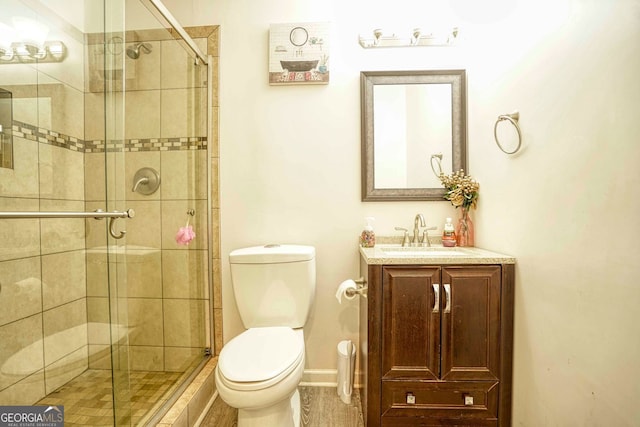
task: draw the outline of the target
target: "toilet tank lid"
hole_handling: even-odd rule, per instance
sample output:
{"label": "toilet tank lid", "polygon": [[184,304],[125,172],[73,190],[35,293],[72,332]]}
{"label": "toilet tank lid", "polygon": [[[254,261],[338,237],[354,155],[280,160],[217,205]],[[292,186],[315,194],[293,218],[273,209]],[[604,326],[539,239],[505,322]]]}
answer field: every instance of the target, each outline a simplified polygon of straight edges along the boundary
{"label": "toilet tank lid", "polygon": [[257,246],[233,250],[229,256],[230,264],[251,264],[274,263],[283,263],[305,261],[311,260],[315,258],[315,250],[314,246],[269,244],[262,246]]}

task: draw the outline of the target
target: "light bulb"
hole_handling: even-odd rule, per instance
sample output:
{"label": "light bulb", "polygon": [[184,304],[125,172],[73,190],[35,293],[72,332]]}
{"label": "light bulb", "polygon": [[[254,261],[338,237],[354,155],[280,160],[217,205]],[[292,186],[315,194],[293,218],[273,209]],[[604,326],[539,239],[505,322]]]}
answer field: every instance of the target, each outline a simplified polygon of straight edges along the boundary
{"label": "light bulb", "polygon": [[20,46],[19,45],[20,50],[16,53],[21,57],[26,51],[30,57],[31,56],[35,58],[42,58],[47,55],[44,46],[49,30],[47,26],[33,19],[17,16],[11,18],[16,31]]}

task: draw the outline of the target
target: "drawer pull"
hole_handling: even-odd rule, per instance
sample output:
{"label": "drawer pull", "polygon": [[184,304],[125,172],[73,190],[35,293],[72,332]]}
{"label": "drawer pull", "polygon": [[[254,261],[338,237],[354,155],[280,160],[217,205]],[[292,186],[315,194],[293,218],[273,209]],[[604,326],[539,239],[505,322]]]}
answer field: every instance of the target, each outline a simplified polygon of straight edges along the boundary
{"label": "drawer pull", "polygon": [[473,396],[469,395],[464,395],[464,405],[467,406],[473,406],[474,404],[474,400]]}
{"label": "drawer pull", "polygon": [[440,300],[440,289],[439,284],[432,284],[432,285],[434,292],[434,305],[432,311],[432,312],[437,313],[439,312]]}
{"label": "drawer pull", "polygon": [[414,404],[416,403],[416,399],[415,395],[411,392],[407,392],[406,395],[406,403],[409,404]]}
{"label": "drawer pull", "polygon": [[450,313],[451,311],[451,285],[449,284],[444,284],[445,294],[445,304],[444,313]]}

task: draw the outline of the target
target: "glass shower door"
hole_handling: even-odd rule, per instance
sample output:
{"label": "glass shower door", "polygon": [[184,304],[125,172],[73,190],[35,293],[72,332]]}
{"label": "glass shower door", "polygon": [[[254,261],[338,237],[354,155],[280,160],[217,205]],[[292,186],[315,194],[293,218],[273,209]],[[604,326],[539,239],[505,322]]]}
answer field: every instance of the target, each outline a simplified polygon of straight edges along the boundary
{"label": "glass shower door", "polygon": [[[106,42],[114,63],[105,67],[113,76],[110,88],[106,87],[106,136],[113,144],[107,155],[107,204],[118,210],[133,208],[137,216],[125,224],[127,233],[123,239],[113,242],[127,256],[124,263],[110,261],[111,322],[127,326],[127,342],[120,346],[114,344],[114,359],[121,363],[125,360],[129,370],[122,369],[121,376],[129,381],[125,384],[114,384],[116,408],[126,413],[129,407],[133,425],[150,421],[153,414],[170,402],[172,395],[208,357],[210,315],[208,229],[209,207],[207,131],[208,92],[208,67],[201,61],[196,61],[193,54],[158,15],[155,6],[148,3],[128,0],[124,2],[123,21],[118,16],[113,28],[123,23],[122,31],[106,28]],[[114,378],[118,378],[118,367],[114,361]],[[206,51],[206,38],[198,41]]]}
{"label": "glass shower door", "polygon": [[[126,200],[124,136],[124,61],[123,57],[125,0],[105,0],[97,2],[85,2],[84,49],[84,164],[85,203],[87,211],[100,209],[123,212],[130,210]],[[87,424],[134,425],[131,395],[129,337],[132,328],[129,323],[127,301],[128,288],[126,238],[134,217],[125,221],[119,220],[115,222],[86,220],[87,315],[89,356],[88,371],[89,381],[101,395],[93,398],[94,405],[87,403],[85,408],[78,410],[84,413],[91,412],[102,417],[93,419]]]}
{"label": "glass shower door", "polygon": [[[124,58],[125,36],[125,0],[104,0],[104,31],[94,33],[93,45],[89,46],[88,69],[88,84],[89,92],[98,94],[93,100],[95,108],[85,105],[85,116],[94,115],[95,123],[103,123],[103,129],[97,128],[94,143],[97,156],[95,168],[87,167],[86,181],[103,182],[97,188],[96,199],[103,199],[108,211],[125,211],[131,209],[127,200],[125,136],[125,62]],[[137,420],[133,417],[137,410],[133,408],[130,369],[130,338],[133,328],[129,321],[128,290],[128,267],[127,233],[132,225],[128,220],[126,227],[118,228],[106,224],[99,236],[104,236],[96,246],[105,249],[106,271],[100,271],[95,277],[106,286],[107,298],[98,301],[108,306],[109,343],[113,410],[113,426],[137,425]],[[100,316],[104,313],[98,308],[94,314]]]}
{"label": "glass shower door", "polygon": [[51,9],[48,2],[4,0],[0,23],[3,44],[0,48],[0,88],[11,93],[12,168],[0,168],[0,249],[0,405],[42,405],[65,406],[65,425],[96,425],[131,424],[128,348],[129,325],[124,302],[126,298],[126,252],[119,250],[119,240],[109,236],[112,227],[117,235],[127,227],[128,219],[93,218],[95,210],[125,212],[123,173],[124,158],[117,141],[122,140],[123,110],[122,88],[115,80],[98,87],[96,76],[105,75],[113,66],[104,50],[104,35],[122,33],[124,1],[82,2],[83,14]]}
{"label": "glass shower door", "polygon": [[[17,22],[31,21],[33,28],[45,29],[48,44],[57,48],[44,53],[36,48],[15,51],[0,42],[0,93],[12,94],[2,98],[0,117],[3,136],[11,135],[11,167],[0,168],[0,405],[64,405],[66,425],[136,425],[152,420],[150,415],[172,400],[172,396],[207,359],[211,345],[209,272],[210,153],[208,143],[209,70],[149,9],[149,4],[130,0],[103,0],[77,3],[83,10],[52,9],[61,2],[30,0],[2,0],[1,35]],[[139,182],[138,171],[152,169],[158,173],[160,186],[152,192],[147,182]],[[95,219],[95,211],[124,213],[131,209],[136,213],[133,218]],[[184,228],[196,234],[193,239],[175,237]],[[206,33],[196,41],[206,51]],[[19,218],[6,213],[22,212],[35,215]],[[62,214],[43,218],[45,212]]]}

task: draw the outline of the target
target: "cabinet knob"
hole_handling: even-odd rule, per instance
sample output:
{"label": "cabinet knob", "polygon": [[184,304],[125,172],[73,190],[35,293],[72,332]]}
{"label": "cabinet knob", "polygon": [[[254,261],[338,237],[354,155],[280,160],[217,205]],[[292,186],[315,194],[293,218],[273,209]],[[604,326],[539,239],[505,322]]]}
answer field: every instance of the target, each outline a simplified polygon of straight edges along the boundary
{"label": "cabinet knob", "polygon": [[473,396],[464,394],[464,405],[467,406],[473,406],[474,404],[474,400]]}
{"label": "cabinet knob", "polygon": [[407,392],[406,395],[406,403],[409,404],[414,404],[416,403],[416,399],[415,395],[411,392]]}

